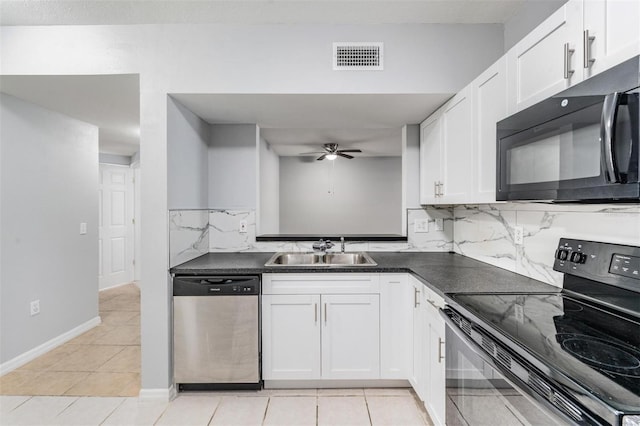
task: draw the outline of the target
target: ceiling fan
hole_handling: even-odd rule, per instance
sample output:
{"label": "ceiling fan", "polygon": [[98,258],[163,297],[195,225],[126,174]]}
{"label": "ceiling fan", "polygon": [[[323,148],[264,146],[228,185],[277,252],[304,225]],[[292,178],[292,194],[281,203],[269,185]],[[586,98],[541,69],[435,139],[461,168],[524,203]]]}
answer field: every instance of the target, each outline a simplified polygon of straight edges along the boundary
{"label": "ceiling fan", "polygon": [[359,149],[338,149],[338,143],[327,143],[323,145],[324,151],[304,153],[300,155],[317,154],[322,154],[316,159],[319,161],[326,159],[331,160],[335,160],[338,156],[343,157],[349,159],[355,158],[351,155],[345,153],[359,153],[363,152]]}

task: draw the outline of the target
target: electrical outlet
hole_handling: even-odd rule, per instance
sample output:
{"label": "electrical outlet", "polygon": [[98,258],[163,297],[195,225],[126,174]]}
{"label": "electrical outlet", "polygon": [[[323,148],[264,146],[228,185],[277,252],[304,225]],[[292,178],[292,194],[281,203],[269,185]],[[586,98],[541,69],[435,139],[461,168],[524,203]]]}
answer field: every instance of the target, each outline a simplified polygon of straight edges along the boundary
{"label": "electrical outlet", "polygon": [[443,231],[444,229],[444,219],[442,218],[436,218],[435,221],[435,230],[438,231]]}
{"label": "electrical outlet", "polygon": [[83,223],[85,222],[81,223],[80,224],[80,234],[83,235],[87,234],[87,223]]}
{"label": "electrical outlet", "polygon": [[514,237],[514,243],[517,245],[523,245],[524,231],[522,226],[515,226],[513,227]]}
{"label": "electrical outlet", "polygon": [[429,220],[427,219],[417,219],[414,223],[414,233],[428,233],[429,231]]}
{"label": "electrical outlet", "polygon": [[40,305],[39,300],[35,300],[30,303],[30,315],[33,316],[38,315],[40,312]]}
{"label": "electrical outlet", "polygon": [[239,224],[239,232],[242,233],[247,233],[247,221],[245,220],[241,220]]}

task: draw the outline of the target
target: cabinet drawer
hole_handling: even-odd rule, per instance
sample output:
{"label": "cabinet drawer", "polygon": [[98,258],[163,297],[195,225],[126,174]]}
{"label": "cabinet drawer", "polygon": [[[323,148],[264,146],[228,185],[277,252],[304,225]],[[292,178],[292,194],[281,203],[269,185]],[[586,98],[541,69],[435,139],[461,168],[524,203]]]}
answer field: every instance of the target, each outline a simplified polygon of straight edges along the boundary
{"label": "cabinet drawer", "polygon": [[263,294],[347,294],[351,293],[370,294],[379,294],[379,274],[347,273],[320,273],[298,274],[286,274],[279,273],[275,274],[263,274]]}

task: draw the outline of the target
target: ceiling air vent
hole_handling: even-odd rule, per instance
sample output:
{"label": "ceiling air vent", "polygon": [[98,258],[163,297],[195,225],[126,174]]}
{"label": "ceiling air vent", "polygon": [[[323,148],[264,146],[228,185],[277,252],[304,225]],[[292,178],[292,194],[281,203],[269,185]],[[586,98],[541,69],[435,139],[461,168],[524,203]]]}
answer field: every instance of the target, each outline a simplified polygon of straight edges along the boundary
{"label": "ceiling air vent", "polygon": [[333,42],[333,70],[383,70],[383,42]]}

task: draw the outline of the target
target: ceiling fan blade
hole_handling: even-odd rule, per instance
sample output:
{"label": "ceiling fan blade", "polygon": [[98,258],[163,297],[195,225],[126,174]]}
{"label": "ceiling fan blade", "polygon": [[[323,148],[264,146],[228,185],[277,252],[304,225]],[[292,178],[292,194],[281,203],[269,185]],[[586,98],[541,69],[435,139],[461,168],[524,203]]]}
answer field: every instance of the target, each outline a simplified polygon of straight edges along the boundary
{"label": "ceiling fan blade", "polygon": [[338,150],[338,152],[346,152],[359,153],[363,152],[359,149],[345,149],[343,150]]}
{"label": "ceiling fan blade", "polygon": [[327,153],[324,154],[317,158],[317,161],[320,161],[325,159],[325,157],[329,154]]}
{"label": "ceiling fan blade", "polygon": [[300,155],[313,155],[322,154],[326,154],[326,152],[323,152],[317,151],[315,152],[308,152],[297,154]]}
{"label": "ceiling fan blade", "polygon": [[336,155],[349,159],[353,159],[354,157],[350,155],[344,154],[343,155],[342,151],[338,151],[337,153],[336,151]]}

